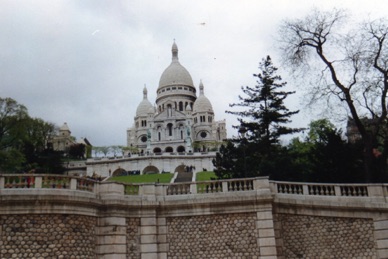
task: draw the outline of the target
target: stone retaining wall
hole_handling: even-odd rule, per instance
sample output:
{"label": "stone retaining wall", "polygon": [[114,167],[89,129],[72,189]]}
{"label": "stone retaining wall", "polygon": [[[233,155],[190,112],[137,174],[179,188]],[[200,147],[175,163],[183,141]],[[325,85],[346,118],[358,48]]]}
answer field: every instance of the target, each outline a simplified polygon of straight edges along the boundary
{"label": "stone retaining wall", "polygon": [[352,218],[326,217],[299,215],[280,214],[276,216],[279,224],[280,223],[280,238],[283,244],[282,249],[278,249],[278,256],[282,253],[284,257],[289,259],[310,258],[377,258],[376,247],[374,236],[374,232],[373,219]]}
{"label": "stone retaining wall", "polygon": [[259,258],[259,249],[257,241],[258,235],[256,228],[256,213],[248,213],[230,214],[188,217],[175,217],[167,219],[169,248],[168,257],[172,259],[185,258],[209,258],[213,259],[220,258]]}
{"label": "stone retaining wall", "polygon": [[[324,186],[289,183],[277,183],[271,186],[267,179],[230,180],[181,185],[145,184],[137,187],[137,191],[126,193],[126,186],[118,183],[101,183],[79,178],[35,176],[34,185],[23,185],[11,179],[22,179],[26,176],[0,176],[0,258],[72,258],[117,259],[232,258],[282,259],[297,258],[388,258],[388,185]],[[207,186],[219,186],[207,192],[201,192]],[[67,182],[66,188],[57,189],[58,183]],[[171,186],[182,191],[169,192]],[[48,185],[46,179],[52,180]]]}
{"label": "stone retaining wall", "polygon": [[40,215],[33,215],[6,215],[0,216],[0,258],[91,258],[95,258],[96,237],[95,232],[96,220],[94,217],[73,215],[52,215],[48,214]]}

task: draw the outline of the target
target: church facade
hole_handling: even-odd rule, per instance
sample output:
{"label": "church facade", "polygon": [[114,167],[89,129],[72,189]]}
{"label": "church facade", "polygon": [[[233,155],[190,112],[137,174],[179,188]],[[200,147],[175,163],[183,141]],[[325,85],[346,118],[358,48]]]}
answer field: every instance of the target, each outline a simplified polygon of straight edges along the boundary
{"label": "church facade", "polygon": [[165,69],[160,78],[157,90],[157,96],[154,105],[148,100],[148,89],[144,86],[143,93],[143,99],[137,107],[133,126],[127,130],[127,144],[130,148],[131,152],[143,154],[184,153],[215,151],[221,143],[227,137],[225,120],[216,121],[214,111],[211,102],[205,95],[205,90],[202,80],[199,84],[199,94],[193,83],[192,77],[185,67],[180,64],[178,56],[178,48],[175,41],[172,46],[172,60],[170,65]]}

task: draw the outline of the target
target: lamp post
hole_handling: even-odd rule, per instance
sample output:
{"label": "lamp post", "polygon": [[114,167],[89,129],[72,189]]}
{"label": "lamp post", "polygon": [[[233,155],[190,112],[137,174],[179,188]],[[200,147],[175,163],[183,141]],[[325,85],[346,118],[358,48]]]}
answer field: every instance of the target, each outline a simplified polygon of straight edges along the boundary
{"label": "lamp post", "polygon": [[239,134],[242,139],[243,149],[242,147],[243,151],[244,166],[243,170],[245,171],[243,171],[244,175],[244,178],[246,178],[247,169],[246,166],[246,137],[245,137],[247,130],[244,126],[240,126],[239,130],[238,131]]}

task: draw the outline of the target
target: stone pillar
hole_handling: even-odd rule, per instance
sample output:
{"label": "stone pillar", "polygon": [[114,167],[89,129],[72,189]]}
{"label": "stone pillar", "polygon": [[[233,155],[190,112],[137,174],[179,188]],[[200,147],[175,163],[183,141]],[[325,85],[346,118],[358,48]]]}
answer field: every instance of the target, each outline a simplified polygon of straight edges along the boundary
{"label": "stone pillar", "polygon": [[157,243],[157,228],[156,217],[143,217],[141,218],[140,231],[141,238],[140,241],[140,246],[141,258],[144,259],[158,259],[157,252],[158,252]]}
{"label": "stone pillar", "polygon": [[167,225],[166,218],[157,218],[157,227],[158,233],[157,237],[158,247],[158,253],[159,251],[158,259],[167,259],[167,253],[169,250],[169,246],[167,238]]}
{"label": "stone pillar", "polygon": [[126,219],[123,217],[102,217],[98,219],[97,236],[97,246],[96,253],[98,258],[105,259],[127,259],[127,254],[126,225]]}
{"label": "stone pillar", "polygon": [[388,219],[375,219],[374,222],[374,234],[377,246],[377,250],[378,258],[388,258]]}
{"label": "stone pillar", "polygon": [[167,231],[166,218],[146,217],[142,217],[141,220],[140,232],[141,236],[140,243],[141,259],[167,259],[168,246],[167,239]]}
{"label": "stone pillar", "polygon": [[[167,233],[166,218],[158,218],[156,209],[150,209],[148,210],[144,210],[140,222],[140,247],[141,259],[167,259],[168,244],[167,243]],[[153,183],[148,185],[144,185],[140,192],[143,197],[147,198],[151,202],[156,200],[156,196],[166,195],[166,191],[163,186],[155,186]]]}
{"label": "stone pillar", "polygon": [[274,229],[274,226],[272,210],[272,206],[268,206],[270,207],[265,207],[257,211],[257,219],[256,224],[259,238],[257,240],[260,251],[260,259],[277,259],[276,244]]}

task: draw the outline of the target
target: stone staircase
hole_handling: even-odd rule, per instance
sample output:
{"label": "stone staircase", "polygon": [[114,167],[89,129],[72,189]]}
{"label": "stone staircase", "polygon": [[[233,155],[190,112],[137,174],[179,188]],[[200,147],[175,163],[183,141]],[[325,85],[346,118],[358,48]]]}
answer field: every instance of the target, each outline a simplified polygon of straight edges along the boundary
{"label": "stone staircase", "polygon": [[193,173],[191,172],[178,172],[177,176],[174,182],[175,183],[192,182]]}

